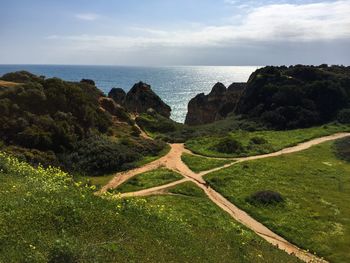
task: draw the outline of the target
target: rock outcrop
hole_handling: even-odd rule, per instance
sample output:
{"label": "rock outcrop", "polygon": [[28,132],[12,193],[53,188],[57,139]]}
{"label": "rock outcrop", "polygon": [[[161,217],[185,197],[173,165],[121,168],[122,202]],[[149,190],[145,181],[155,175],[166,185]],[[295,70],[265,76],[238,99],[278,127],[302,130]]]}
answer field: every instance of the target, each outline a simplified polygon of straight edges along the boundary
{"label": "rock outcrop", "polygon": [[242,93],[246,86],[246,83],[233,83],[227,88],[221,83],[216,83],[209,94],[207,96],[203,93],[199,94],[189,102],[188,106],[188,110],[185,122],[185,124],[192,125],[196,125],[205,124],[220,120],[225,118],[230,113],[234,111],[240,97]]}
{"label": "rock outcrop", "polygon": [[138,114],[145,113],[151,109],[157,113],[167,118],[170,118],[171,108],[165,103],[161,99],[151,88],[151,86],[142,82],[138,82],[140,83],[135,84],[127,94],[125,91],[119,88],[114,88],[109,92],[108,96],[114,100],[118,104],[126,108],[128,112]]}
{"label": "rock outcrop", "polygon": [[126,93],[123,89],[119,88],[112,88],[108,94],[108,97],[113,99],[117,104],[123,105],[126,97]]}
{"label": "rock outcrop", "polygon": [[126,122],[130,123],[131,121],[130,115],[127,112],[124,107],[123,107],[116,103],[113,99],[105,97],[100,97],[99,99],[99,103],[102,108],[106,111],[110,113],[111,115],[116,117],[119,121]]}
{"label": "rock outcrop", "polygon": [[127,93],[124,104],[126,108],[129,112],[137,113],[143,113],[147,112],[147,110],[151,108],[159,114],[167,118],[170,118],[171,109],[168,105],[164,103],[158,95],[152,91],[151,86],[143,82],[139,82],[133,86],[131,90]]}

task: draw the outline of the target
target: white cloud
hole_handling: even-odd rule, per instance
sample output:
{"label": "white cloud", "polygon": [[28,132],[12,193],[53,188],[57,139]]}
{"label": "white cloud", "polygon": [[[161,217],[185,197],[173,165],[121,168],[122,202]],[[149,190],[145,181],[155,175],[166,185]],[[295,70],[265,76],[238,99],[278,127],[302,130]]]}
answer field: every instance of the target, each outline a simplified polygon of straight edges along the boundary
{"label": "white cloud", "polygon": [[[107,48],[114,49],[122,49],[141,48],[157,46],[158,47],[225,47],[229,47],[233,45],[253,45],[258,43],[291,42],[310,42],[340,40],[350,40],[350,0],[325,2],[306,4],[274,4],[262,6],[251,10],[238,21],[232,22],[222,26],[205,26],[186,29],[181,29],[170,31],[150,28],[136,27],[130,28],[132,35],[88,35],[66,36],[53,36],[47,37],[52,39],[70,42],[75,48],[93,50],[103,49]],[[76,18],[87,20],[94,20],[99,17],[95,14],[79,14]],[[228,0],[225,2],[236,2]]]}
{"label": "white cloud", "polygon": [[79,13],[81,14],[76,14],[75,17],[80,20],[91,21],[97,20],[99,17],[99,15],[98,14],[90,13]]}

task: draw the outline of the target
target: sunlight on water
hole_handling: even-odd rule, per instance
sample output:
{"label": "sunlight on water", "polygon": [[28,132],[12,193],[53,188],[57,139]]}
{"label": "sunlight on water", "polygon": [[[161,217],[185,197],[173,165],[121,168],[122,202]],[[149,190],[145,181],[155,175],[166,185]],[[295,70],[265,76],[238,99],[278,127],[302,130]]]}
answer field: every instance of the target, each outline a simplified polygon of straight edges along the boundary
{"label": "sunlight on water", "polygon": [[172,108],[172,113],[171,118],[179,122],[184,122],[187,110],[187,105],[190,99],[199,93],[208,93],[216,82],[221,82],[227,86],[234,82],[246,82],[253,71],[260,67],[256,66],[225,66],[221,67],[215,66],[171,67],[132,67],[110,66],[87,66],[25,65],[0,65],[0,75],[13,71],[26,70],[36,74],[51,77],[55,76],[70,81],[78,81],[84,78],[92,79],[96,82],[97,86],[107,94],[112,87],[119,87],[127,91],[137,82],[142,81],[151,85],[153,90]]}

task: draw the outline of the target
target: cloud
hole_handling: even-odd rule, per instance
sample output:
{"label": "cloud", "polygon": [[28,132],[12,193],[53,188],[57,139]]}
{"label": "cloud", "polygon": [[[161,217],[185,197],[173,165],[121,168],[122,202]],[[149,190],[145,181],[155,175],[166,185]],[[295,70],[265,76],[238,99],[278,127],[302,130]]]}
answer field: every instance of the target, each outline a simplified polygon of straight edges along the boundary
{"label": "cloud", "polygon": [[[193,47],[227,47],[243,45],[258,45],[262,43],[276,43],[280,42],[297,43],[315,42],[324,41],[350,40],[350,0],[326,2],[303,4],[272,4],[254,8],[238,19],[233,16],[231,20],[228,17],[228,24],[219,26],[213,25],[167,31],[164,29],[159,29],[139,27],[130,28],[129,35],[99,35],[49,36],[49,38],[72,44],[72,48],[89,50],[110,49],[114,50],[125,49],[155,47],[182,47],[186,48]],[[78,14],[77,18],[85,20],[95,20],[99,16],[95,14]],[[237,2],[235,1],[227,0],[226,2]]]}
{"label": "cloud", "polygon": [[100,16],[98,14],[90,13],[79,13],[81,14],[76,14],[75,17],[80,20],[90,21],[94,21],[98,19]]}

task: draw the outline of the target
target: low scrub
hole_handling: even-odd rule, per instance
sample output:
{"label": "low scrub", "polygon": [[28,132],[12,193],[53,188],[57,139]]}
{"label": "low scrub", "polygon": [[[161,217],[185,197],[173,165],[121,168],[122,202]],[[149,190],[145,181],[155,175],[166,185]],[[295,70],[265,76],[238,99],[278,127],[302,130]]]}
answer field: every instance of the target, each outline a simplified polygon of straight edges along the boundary
{"label": "low scrub", "polygon": [[347,161],[350,162],[350,137],[346,138],[339,140],[335,142],[335,152],[336,154],[339,158]]}
{"label": "low scrub", "polygon": [[268,190],[263,190],[265,191],[259,191],[251,195],[247,200],[253,204],[270,205],[272,205],[284,202],[284,200],[280,193]]}
{"label": "low scrub", "polygon": [[225,136],[227,137],[222,138],[218,143],[214,145],[213,150],[215,150],[222,153],[231,154],[237,154],[242,153],[244,149],[242,143],[237,140],[229,136]]}

